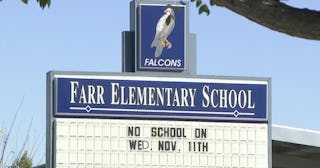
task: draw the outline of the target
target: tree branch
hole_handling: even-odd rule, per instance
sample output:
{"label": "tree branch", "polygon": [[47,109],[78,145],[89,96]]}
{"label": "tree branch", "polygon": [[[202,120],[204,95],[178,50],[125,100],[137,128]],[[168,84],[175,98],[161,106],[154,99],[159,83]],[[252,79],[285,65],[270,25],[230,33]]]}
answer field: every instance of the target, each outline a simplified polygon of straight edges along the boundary
{"label": "tree branch", "polygon": [[316,40],[320,40],[320,12],[314,10],[294,8],[276,0],[210,0],[210,4],[219,6],[227,8],[232,11],[241,15],[259,24],[269,28],[276,31],[284,33],[289,35],[306,39]]}

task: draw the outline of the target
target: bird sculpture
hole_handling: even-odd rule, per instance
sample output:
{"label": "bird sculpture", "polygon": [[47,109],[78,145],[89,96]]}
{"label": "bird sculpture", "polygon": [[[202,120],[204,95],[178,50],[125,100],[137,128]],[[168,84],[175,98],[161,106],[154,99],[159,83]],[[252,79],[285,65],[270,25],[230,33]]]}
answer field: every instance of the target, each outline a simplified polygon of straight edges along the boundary
{"label": "bird sculpture", "polygon": [[168,41],[168,37],[174,28],[175,24],[175,17],[174,10],[170,7],[169,7],[164,10],[164,12],[165,14],[161,17],[157,23],[155,36],[151,44],[151,48],[156,47],[155,56],[155,57],[159,57],[162,54],[163,48],[167,47],[168,49],[172,48],[172,46],[171,42]]}

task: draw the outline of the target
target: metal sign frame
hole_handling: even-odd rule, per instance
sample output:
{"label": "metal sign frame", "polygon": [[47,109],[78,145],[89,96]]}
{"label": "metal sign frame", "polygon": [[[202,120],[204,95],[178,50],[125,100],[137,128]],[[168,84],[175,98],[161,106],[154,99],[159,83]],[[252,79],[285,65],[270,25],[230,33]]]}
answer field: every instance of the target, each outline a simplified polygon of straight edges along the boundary
{"label": "metal sign frame", "polygon": [[[60,72],[52,71],[47,73],[47,140],[47,144],[46,148],[47,156],[47,163],[49,167],[53,167],[54,160],[53,153],[55,148],[54,137],[55,118],[54,114],[56,110],[55,104],[57,100],[53,98],[56,96],[56,92],[54,92],[56,85],[56,80],[57,78],[92,79],[122,79],[141,80],[141,78],[153,79],[172,80],[176,81],[190,79],[191,77],[189,76],[173,74],[172,75],[168,74],[158,74],[151,77],[142,75],[139,76],[135,73],[102,73],[80,72]],[[206,82],[214,80],[222,81],[236,81],[244,83],[251,81],[248,83],[265,83],[267,86],[267,91],[266,106],[267,118],[266,122],[268,126],[268,152],[269,168],[272,164],[272,156],[271,127],[271,97],[270,99],[271,91],[271,78],[258,78],[236,77],[210,76],[192,76],[192,78],[198,80],[198,82]],[[230,122],[241,122],[241,120],[233,120],[235,121],[230,120]],[[129,120],[134,120],[138,118],[129,118]],[[73,117],[68,115],[64,117]],[[63,117],[62,115],[57,117]],[[79,116],[82,117],[88,118],[83,116]],[[176,120],[174,119],[171,118],[171,120]]]}

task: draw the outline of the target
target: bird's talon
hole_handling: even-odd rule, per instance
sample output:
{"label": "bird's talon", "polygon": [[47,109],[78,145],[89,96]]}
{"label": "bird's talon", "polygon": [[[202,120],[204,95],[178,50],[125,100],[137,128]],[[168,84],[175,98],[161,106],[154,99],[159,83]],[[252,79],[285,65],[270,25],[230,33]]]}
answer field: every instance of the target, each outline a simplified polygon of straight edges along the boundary
{"label": "bird's talon", "polygon": [[172,45],[169,41],[167,44],[168,49],[172,48]]}
{"label": "bird's talon", "polygon": [[165,42],[161,40],[160,42],[160,46],[163,47],[165,47]]}

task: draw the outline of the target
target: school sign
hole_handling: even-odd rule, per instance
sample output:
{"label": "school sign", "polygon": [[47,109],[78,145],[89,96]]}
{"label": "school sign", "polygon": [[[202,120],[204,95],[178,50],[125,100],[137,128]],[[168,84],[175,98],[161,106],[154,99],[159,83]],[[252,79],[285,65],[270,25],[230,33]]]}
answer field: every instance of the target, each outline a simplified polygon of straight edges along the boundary
{"label": "school sign", "polygon": [[[195,165],[202,164],[207,166],[224,165],[223,159],[238,159],[229,164],[234,165],[268,165],[268,113],[269,109],[268,104],[269,81],[261,79],[247,79],[241,78],[235,79],[199,77],[194,78],[174,77],[153,77],[124,74],[104,74],[97,75],[71,74],[60,72],[49,72],[53,93],[52,116],[54,120],[56,133],[55,142],[56,152],[54,153],[55,165],[63,167],[70,164],[87,166],[96,164],[97,166],[106,167],[122,166],[127,167],[136,166],[140,164],[147,166],[163,164],[167,166],[188,166],[194,157],[200,158],[196,161],[192,161]],[[137,163],[133,158],[145,160]],[[202,156],[208,161],[202,163]],[[167,154],[177,159],[172,160]],[[109,159],[111,155],[115,155],[113,159]],[[143,159],[148,156],[151,159]],[[214,158],[218,160],[210,160]]]}
{"label": "school sign", "polygon": [[253,120],[257,122],[267,122],[267,81],[262,81],[246,80],[246,81],[200,78],[189,78],[155,77],[133,76],[133,77],[121,75],[119,76],[102,76],[103,79],[85,78],[55,78],[55,116],[86,116],[132,118],[168,119],[191,120],[229,120],[248,121]]}
{"label": "school sign", "polygon": [[143,70],[174,70],[181,71],[185,69],[186,45],[186,5],[148,4],[140,4],[138,9],[139,13],[138,14],[139,20],[138,26],[139,36],[138,40],[139,44],[139,68]]}
{"label": "school sign", "polygon": [[194,53],[189,49],[194,47],[194,36],[188,32],[188,6],[178,3],[158,3],[151,1],[131,1],[131,8],[131,31],[124,39],[123,73],[58,72],[52,71],[47,73],[47,166],[56,168],[75,167],[175,167],[185,168],[212,167],[228,167],[239,168],[248,167],[271,168],[270,94],[271,90],[270,79],[266,78],[233,77],[213,76],[200,76],[193,73],[196,66]]}

